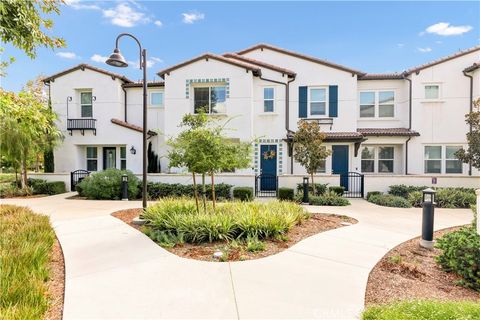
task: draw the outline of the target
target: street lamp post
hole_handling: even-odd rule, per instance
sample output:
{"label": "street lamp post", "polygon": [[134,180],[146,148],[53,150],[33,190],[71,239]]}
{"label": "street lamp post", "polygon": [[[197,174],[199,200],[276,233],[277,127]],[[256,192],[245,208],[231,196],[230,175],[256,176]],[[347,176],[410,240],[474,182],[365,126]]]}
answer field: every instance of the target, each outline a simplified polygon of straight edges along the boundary
{"label": "street lamp post", "polygon": [[147,54],[146,49],[143,49],[139,40],[134,36],[128,33],[122,33],[116,37],[116,43],[114,51],[106,61],[107,64],[116,67],[127,67],[128,64],[123,56],[120,52],[119,47],[119,41],[121,37],[126,36],[130,37],[136,41],[139,47],[140,51],[140,62],[139,60],[140,69],[143,70],[143,149],[142,153],[143,161],[142,202],[142,206],[145,211],[147,204]]}

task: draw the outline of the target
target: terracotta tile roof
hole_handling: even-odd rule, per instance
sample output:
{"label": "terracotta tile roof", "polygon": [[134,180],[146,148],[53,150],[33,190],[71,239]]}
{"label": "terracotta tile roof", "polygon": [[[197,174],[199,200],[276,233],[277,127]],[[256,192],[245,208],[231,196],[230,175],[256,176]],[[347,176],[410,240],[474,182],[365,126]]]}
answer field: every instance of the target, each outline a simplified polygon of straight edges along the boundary
{"label": "terracotta tile roof", "polygon": [[323,132],[327,135],[326,140],[335,140],[354,139],[362,139],[363,137],[363,135],[361,133],[357,132]]}
{"label": "terracotta tile roof", "polygon": [[248,63],[262,67],[286,74],[293,77],[297,75],[296,74],[295,72],[285,68],[280,67],[270,64],[254,59],[243,56],[233,53],[227,53],[223,55],[224,57],[233,59]]}
{"label": "terracotta tile roof", "polygon": [[404,74],[402,73],[395,73],[375,74],[367,74],[358,77],[358,80],[400,80],[404,79]]}
{"label": "terracotta tile roof", "polygon": [[471,72],[475,70],[480,68],[480,61],[478,62],[477,62],[463,70],[465,72]]}
{"label": "terracotta tile roof", "polygon": [[237,52],[237,54],[242,55],[249,52],[259,49],[267,49],[285,54],[316,63],[324,65],[344,71],[353,73],[359,75],[364,75],[365,73],[360,71],[349,68],[332,62],[303,54],[277,47],[267,44],[258,44],[251,47]]}
{"label": "terracotta tile roof", "polygon": [[80,64],[78,65],[60,72],[50,76],[43,79],[43,82],[46,83],[53,81],[57,78],[77,70],[83,70],[87,69],[107,75],[111,76],[114,79],[118,78],[118,79],[122,80],[127,83],[131,83],[134,82],[127,78],[123,75],[115,73],[99,68],[86,64]]}
{"label": "terracotta tile roof", "polygon": [[211,53],[205,53],[205,54],[183,62],[168,68],[160,71],[156,74],[163,78],[164,78],[164,75],[169,73],[174,70],[195,62],[204,59],[208,61],[208,59],[213,59],[222,62],[237,66],[238,67],[244,68],[251,71],[255,75],[261,75],[261,70],[257,66],[247,63],[238,61],[238,60],[228,58],[218,55]]}
{"label": "terracotta tile roof", "polygon": [[[132,88],[143,87],[143,82],[135,82],[133,83],[126,83],[122,85],[125,88]],[[147,82],[147,86],[148,88],[153,87],[164,87],[164,81],[156,81],[154,82]]]}
{"label": "terracotta tile roof", "polygon": [[[113,123],[126,128],[142,133],[143,131],[142,127],[129,123],[126,122],[118,119],[112,118],[111,121]],[[151,136],[154,136],[158,134],[154,131],[148,130],[147,134]]]}
{"label": "terracotta tile roof", "polygon": [[441,58],[425,64],[420,65],[416,67],[411,68],[405,71],[406,74],[411,74],[419,71],[426,68],[442,63],[468,54],[476,51],[480,51],[480,45],[464,50],[460,51],[454,54]]}
{"label": "terracotta tile roof", "polygon": [[406,128],[360,128],[356,130],[361,134],[365,136],[418,136],[421,135],[417,132],[413,130]]}

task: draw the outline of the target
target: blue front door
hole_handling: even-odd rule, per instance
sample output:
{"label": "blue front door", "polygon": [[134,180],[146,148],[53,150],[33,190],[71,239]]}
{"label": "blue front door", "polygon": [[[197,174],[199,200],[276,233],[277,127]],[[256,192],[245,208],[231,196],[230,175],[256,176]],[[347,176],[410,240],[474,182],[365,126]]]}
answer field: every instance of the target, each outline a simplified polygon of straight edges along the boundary
{"label": "blue front door", "polygon": [[277,145],[260,145],[260,172],[261,176],[260,187],[261,190],[276,190],[277,161]]}
{"label": "blue front door", "polygon": [[349,147],[346,145],[332,145],[332,174],[346,174],[341,176],[340,181],[340,186],[345,187],[345,190],[348,190],[348,174],[349,162]]}

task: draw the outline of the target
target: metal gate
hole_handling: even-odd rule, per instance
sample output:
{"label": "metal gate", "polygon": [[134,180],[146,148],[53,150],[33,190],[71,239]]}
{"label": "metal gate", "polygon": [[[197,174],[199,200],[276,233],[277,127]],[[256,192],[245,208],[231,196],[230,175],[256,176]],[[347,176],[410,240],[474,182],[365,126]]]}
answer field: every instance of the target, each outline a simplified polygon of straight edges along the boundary
{"label": "metal gate", "polygon": [[343,186],[345,189],[343,196],[349,198],[364,198],[364,175],[357,172],[347,172],[340,174],[340,186]]}
{"label": "metal gate", "polygon": [[255,197],[277,197],[278,185],[278,177],[275,175],[263,174],[261,174],[255,177]]}
{"label": "metal gate", "polygon": [[71,172],[71,191],[76,191],[76,185],[79,183],[86,177],[90,174],[90,172],[86,170],[78,170]]}

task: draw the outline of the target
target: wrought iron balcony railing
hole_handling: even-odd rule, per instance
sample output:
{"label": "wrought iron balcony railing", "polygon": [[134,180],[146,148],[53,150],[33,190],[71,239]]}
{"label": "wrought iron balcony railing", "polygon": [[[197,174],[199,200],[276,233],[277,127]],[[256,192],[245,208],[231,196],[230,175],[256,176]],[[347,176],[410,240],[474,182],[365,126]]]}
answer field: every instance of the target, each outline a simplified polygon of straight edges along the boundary
{"label": "wrought iron balcony railing", "polygon": [[96,119],[86,118],[82,118],[80,119],[67,119],[67,130],[69,130],[71,135],[74,130],[78,130],[81,131],[81,134],[84,135],[85,130],[92,130],[95,136],[96,134]]}

